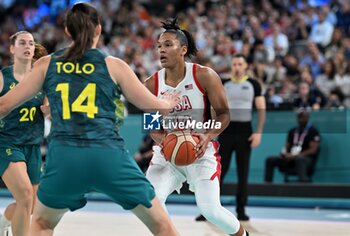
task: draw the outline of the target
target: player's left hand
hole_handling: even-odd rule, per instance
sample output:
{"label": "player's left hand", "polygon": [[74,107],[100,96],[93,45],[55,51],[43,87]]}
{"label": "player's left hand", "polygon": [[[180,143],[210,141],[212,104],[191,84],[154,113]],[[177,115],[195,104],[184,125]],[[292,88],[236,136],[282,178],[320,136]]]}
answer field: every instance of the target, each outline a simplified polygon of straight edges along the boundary
{"label": "player's left hand", "polygon": [[196,150],[196,158],[201,158],[204,154],[208,146],[208,144],[210,140],[208,135],[201,133],[192,132],[192,135],[197,137],[199,138],[199,142],[196,146],[195,148]]}
{"label": "player's left hand", "polygon": [[253,148],[258,146],[260,144],[261,140],[261,133],[254,133],[249,137],[249,141],[251,142],[250,146],[251,144],[251,148],[252,146]]}

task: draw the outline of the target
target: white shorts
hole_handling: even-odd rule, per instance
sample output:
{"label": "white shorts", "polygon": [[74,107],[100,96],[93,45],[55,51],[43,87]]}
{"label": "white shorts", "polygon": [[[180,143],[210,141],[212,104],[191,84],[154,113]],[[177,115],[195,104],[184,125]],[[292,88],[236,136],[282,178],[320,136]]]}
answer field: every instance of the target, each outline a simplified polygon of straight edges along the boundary
{"label": "white shorts", "polygon": [[213,180],[216,178],[220,179],[221,171],[220,156],[218,152],[219,145],[217,141],[213,141],[208,143],[208,147],[203,157],[202,157],[191,164],[186,166],[177,166],[167,161],[166,160],[161,152],[161,148],[158,146],[153,146],[153,156],[151,160],[150,165],[147,171],[146,176],[158,192],[159,188],[164,188],[169,189],[169,195],[175,190],[179,193],[180,190],[183,184],[186,180],[189,185],[189,190],[195,193],[195,185],[197,181],[202,180]]}

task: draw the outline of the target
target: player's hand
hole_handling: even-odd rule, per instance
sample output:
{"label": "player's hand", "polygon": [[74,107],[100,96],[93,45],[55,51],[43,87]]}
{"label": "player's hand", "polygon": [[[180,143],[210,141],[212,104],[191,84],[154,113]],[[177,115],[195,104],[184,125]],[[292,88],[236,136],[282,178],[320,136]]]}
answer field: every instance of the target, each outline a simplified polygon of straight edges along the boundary
{"label": "player's hand", "polygon": [[50,105],[47,103],[42,105],[41,104],[40,108],[45,118],[50,119],[51,119]]}
{"label": "player's hand", "polygon": [[159,111],[163,114],[161,115],[165,115],[169,114],[170,110],[174,108],[177,104],[181,102],[182,98],[181,100],[181,96],[180,98],[181,92],[177,91],[173,91],[169,92],[168,91],[163,94],[165,95],[162,95],[161,99],[168,103],[168,110],[164,111]]}
{"label": "player's hand", "polygon": [[259,146],[259,145],[261,141],[261,133],[253,133],[249,138],[248,140],[251,142],[250,146],[254,148],[255,147]]}
{"label": "player's hand", "polygon": [[200,158],[204,155],[206,150],[208,146],[209,141],[210,143],[209,135],[204,134],[200,133],[192,132],[191,134],[199,138],[199,141],[195,148],[196,150],[196,158]]}
{"label": "player's hand", "polygon": [[165,131],[152,131],[151,130],[150,135],[154,142],[162,148],[163,144],[163,142],[167,134]]}

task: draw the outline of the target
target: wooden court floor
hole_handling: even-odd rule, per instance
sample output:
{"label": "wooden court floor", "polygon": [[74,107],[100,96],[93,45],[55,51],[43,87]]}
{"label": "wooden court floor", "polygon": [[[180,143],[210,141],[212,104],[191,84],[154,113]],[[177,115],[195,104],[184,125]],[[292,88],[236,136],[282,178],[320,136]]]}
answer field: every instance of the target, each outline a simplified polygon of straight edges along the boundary
{"label": "wooden court floor", "polygon": [[[257,236],[301,236],[305,235],[320,236],[350,236],[350,211],[346,210],[299,209],[262,207],[248,207],[247,211],[251,218],[251,220],[242,224],[250,231],[250,235]],[[54,235],[61,236],[94,236],[98,235],[109,236],[147,236],[151,234],[145,226],[132,214],[123,210],[115,204],[108,202],[93,202],[89,201],[86,207],[75,212],[70,212],[65,215],[60,223],[57,227]],[[194,218],[199,212],[195,205],[188,205],[172,204],[167,207],[174,223],[181,235],[186,236],[219,236],[227,235],[211,223],[205,222],[195,222]],[[8,203],[12,201],[10,198],[0,198],[0,211],[2,212]],[[230,211],[234,211],[234,206],[227,207]]]}

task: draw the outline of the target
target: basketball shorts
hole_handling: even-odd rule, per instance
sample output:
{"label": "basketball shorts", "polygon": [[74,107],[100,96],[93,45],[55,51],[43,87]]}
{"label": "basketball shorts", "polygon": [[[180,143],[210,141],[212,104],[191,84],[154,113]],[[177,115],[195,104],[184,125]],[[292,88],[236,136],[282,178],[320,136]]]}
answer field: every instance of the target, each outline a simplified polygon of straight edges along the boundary
{"label": "basketball shorts", "polygon": [[64,145],[56,141],[50,141],[44,171],[38,190],[38,198],[46,206],[57,209],[64,209],[68,208],[73,211],[83,207],[87,202],[85,194],[94,191],[103,193],[110,197],[114,202],[120,205],[127,210],[132,209],[141,204],[148,208],[152,206],[151,202],[155,196],[155,191],[126,149],[119,147],[112,148],[100,147],[77,147]]}
{"label": "basketball shorts", "polygon": [[1,177],[11,162],[19,162],[21,161],[26,162],[27,168],[27,173],[29,177],[32,184],[35,185],[39,183],[41,172],[42,159],[39,145],[22,145],[24,146],[16,145],[11,145],[7,147],[0,147],[0,175]]}
{"label": "basketball shorts", "polygon": [[208,147],[203,157],[200,158],[191,164],[186,166],[177,166],[167,161],[166,160],[161,152],[161,148],[157,145],[153,146],[153,156],[146,174],[146,177],[149,179],[156,189],[159,188],[165,188],[170,189],[170,193],[175,190],[179,192],[182,186],[186,180],[189,185],[189,190],[195,193],[195,185],[197,181],[202,180],[213,180],[216,178],[220,179],[221,171],[220,156],[218,150],[219,145],[217,141],[213,141],[208,144]]}

